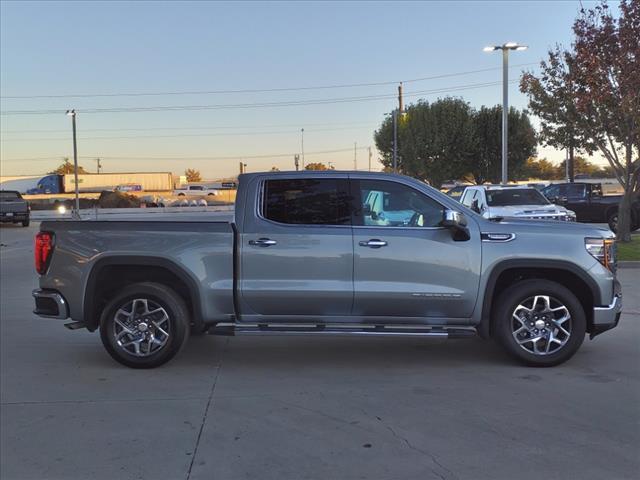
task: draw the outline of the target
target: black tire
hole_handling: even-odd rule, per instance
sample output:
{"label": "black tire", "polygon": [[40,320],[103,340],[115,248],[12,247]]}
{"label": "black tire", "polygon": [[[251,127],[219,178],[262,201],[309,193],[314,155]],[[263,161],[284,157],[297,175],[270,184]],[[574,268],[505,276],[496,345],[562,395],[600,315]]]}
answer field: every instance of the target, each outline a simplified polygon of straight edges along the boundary
{"label": "black tire", "polygon": [[[100,334],[103,345],[112,358],[125,366],[142,369],[157,367],[167,362],[176,356],[184,346],[189,336],[190,324],[189,312],[182,298],[170,288],[164,285],[150,282],[131,284],[124,288],[111,299],[103,310],[100,321]],[[166,313],[166,322],[162,326],[168,333],[168,337],[163,345],[145,356],[137,356],[118,343],[115,332],[121,323],[116,325],[116,313],[119,309],[124,308],[136,299],[145,299],[153,304],[160,306]],[[147,324],[152,323],[147,319],[138,319],[131,322],[137,322],[141,320]],[[127,334],[125,342],[133,338]],[[149,326],[150,332],[155,328]]]}
{"label": "black tire", "polygon": [[[565,287],[553,281],[541,279],[522,280],[510,287],[499,296],[494,310],[492,335],[505,350],[521,362],[529,366],[540,367],[548,367],[560,364],[571,358],[579,348],[584,340],[586,329],[586,318],[582,305],[573,293]],[[520,323],[514,319],[513,315],[517,307],[526,303],[529,298],[535,300],[535,296],[548,297],[554,305],[562,304],[568,311],[570,318],[570,334],[563,345],[558,346],[543,339],[543,348],[548,342],[552,345],[550,353],[534,353],[528,350],[536,348],[533,342],[528,341],[524,346],[519,345],[513,333]],[[556,341],[561,341],[565,335],[554,329],[557,334]],[[524,339],[529,335],[538,335],[526,331],[522,334]],[[532,330],[534,317],[533,313],[530,318]],[[539,301],[544,304],[544,299]],[[543,334],[541,330],[539,335]]]}
{"label": "black tire", "polygon": [[30,223],[30,219],[28,216],[26,219],[22,221],[22,226],[25,227],[29,227]]}

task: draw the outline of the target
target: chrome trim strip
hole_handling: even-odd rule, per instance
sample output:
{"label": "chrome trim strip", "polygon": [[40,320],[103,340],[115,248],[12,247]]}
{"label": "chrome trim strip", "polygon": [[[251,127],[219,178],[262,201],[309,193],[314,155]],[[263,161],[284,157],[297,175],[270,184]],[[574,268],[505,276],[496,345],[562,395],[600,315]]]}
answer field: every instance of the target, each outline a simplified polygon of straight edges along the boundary
{"label": "chrome trim strip", "polygon": [[611,304],[607,306],[597,306],[593,308],[593,325],[607,325],[615,323],[617,314],[622,310],[622,295],[615,295],[613,300]]}
{"label": "chrome trim strip", "polygon": [[509,233],[487,232],[482,232],[481,235],[482,242],[497,243],[503,243],[510,242],[516,239],[516,233]]}
{"label": "chrome trim strip", "polygon": [[48,315],[36,312],[38,311],[34,309],[34,313],[42,317],[48,318],[65,319],[69,317],[69,310],[66,301],[62,295],[56,292],[37,289],[32,291],[32,295],[34,298],[45,298],[52,299],[57,305],[58,311],[58,315]]}

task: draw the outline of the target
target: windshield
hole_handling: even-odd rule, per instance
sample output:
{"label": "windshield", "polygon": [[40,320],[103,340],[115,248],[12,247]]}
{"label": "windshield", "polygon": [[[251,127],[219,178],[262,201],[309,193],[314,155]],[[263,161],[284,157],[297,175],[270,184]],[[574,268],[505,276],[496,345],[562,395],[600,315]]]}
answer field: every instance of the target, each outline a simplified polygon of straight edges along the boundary
{"label": "windshield", "polygon": [[532,188],[516,188],[514,189],[488,190],[486,193],[487,202],[489,206],[502,206],[525,205],[547,205],[551,203],[537,190]]}
{"label": "windshield", "polygon": [[20,198],[19,194],[17,192],[7,191],[1,191],[0,194],[0,200],[15,200]]}

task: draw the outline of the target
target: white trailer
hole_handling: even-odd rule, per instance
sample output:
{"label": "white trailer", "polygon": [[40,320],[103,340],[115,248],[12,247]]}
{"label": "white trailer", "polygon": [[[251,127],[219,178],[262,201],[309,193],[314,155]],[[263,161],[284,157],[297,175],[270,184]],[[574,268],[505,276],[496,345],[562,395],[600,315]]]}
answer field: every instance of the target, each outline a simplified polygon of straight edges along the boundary
{"label": "white trailer", "polygon": [[[112,173],[90,174],[78,174],[78,188],[80,192],[97,192],[105,190],[112,190],[121,185],[128,185],[133,184],[141,186],[143,191],[169,191],[173,190],[173,180],[171,172],[140,172],[136,173]],[[65,192],[70,193],[74,192],[75,188],[75,180],[73,174],[65,174],[63,180],[63,188]]]}

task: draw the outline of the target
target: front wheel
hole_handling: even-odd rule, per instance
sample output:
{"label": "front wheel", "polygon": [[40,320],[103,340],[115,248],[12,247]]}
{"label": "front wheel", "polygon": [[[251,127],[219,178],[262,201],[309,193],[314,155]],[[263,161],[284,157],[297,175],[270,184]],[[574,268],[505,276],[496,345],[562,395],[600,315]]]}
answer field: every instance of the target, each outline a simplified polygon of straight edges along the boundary
{"label": "front wheel", "polygon": [[554,366],[566,361],[574,355],[583,342],[586,331],[586,317],[582,306],[574,294],[564,286],[548,280],[534,279],[519,282],[507,289],[500,295],[495,313],[493,333],[499,343],[512,355],[528,366],[544,367]]}
{"label": "front wheel", "polygon": [[26,219],[22,221],[22,226],[25,227],[29,227],[30,223],[30,219],[28,216]]}
{"label": "front wheel", "polygon": [[154,368],[167,362],[177,355],[184,345],[189,335],[190,322],[188,310],[182,298],[171,289],[161,284],[146,282],[133,284],[126,287],[109,302],[103,311],[100,322],[100,336],[105,349],[117,362],[132,368]]}

